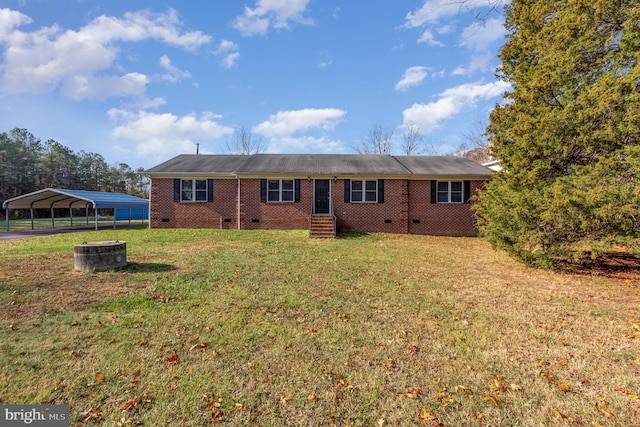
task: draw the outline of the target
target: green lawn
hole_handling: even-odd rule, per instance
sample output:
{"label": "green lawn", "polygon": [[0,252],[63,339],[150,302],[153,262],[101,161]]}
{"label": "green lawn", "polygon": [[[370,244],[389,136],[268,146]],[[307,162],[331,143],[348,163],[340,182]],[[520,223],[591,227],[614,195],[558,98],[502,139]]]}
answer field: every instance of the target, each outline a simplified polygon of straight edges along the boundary
{"label": "green lawn", "polygon": [[[229,426],[335,425],[340,426],[536,426],[540,425],[621,426],[640,425],[640,291],[638,271],[621,270],[613,277],[590,274],[565,274],[529,269],[490,248],[482,239],[379,234],[348,235],[328,240],[308,239],[306,231],[130,230],[91,231],[0,243],[0,403],[69,403],[72,425]],[[82,241],[126,240],[129,266],[120,271],[97,273],[73,271],[73,245]]]}

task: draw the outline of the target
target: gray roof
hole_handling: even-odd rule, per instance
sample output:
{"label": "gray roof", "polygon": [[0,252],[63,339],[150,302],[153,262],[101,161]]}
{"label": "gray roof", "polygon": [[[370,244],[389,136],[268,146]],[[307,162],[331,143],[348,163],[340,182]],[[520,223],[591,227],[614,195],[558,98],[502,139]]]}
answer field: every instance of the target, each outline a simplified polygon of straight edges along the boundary
{"label": "gray roof", "polygon": [[476,176],[490,175],[493,173],[488,168],[472,160],[463,157],[455,156],[395,156],[396,159],[415,175],[428,176],[445,176],[450,175],[463,176],[467,175]]}
{"label": "gray roof", "polygon": [[354,155],[344,154],[340,155],[322,154],[256,154],[248,158],[237,171],[238,174],[288,174],[311,175],[406,175],[411,173],[399,163],[390,155]]}
{"label": "gray roof", "polygon": [[45,189],[8,199],[3,202],[3,208],[18,209],[41,208],[60,208],[83,207],[90,206],[94,208],[148,208],[149,204],[148,200],[125,194],[93,191],[47,188]]}
{"label": "gray roof", "polygon": [[193,174],[195,173],[233,175],[238,167],[247,160],[248,156],[240,155],[192,155],[182,154],[167,161],[149,169],[145,172],[150,174],[157,173],[178,173]]}
{"label": "gray roof", "polygon": [[489,178],[492,174],[491,170],[469,159],[453,156],[402,156],[358,154],[256,154],[252,155],[180,155],[146,171],[150,176],[171,174],[180,175],[285,175],[312,176],[326,175],[337,176],[363,175],[370,176],[417,176],[432,177],[445,176]]}

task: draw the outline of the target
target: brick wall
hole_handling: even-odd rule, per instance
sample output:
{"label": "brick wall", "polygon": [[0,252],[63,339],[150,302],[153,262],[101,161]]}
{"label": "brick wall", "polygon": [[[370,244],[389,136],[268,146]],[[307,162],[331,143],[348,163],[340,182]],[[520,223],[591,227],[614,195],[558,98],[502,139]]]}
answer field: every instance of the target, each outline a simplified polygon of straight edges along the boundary
{"label": "brick wall", "polygon": [[[430,181],[421,181],[401,179],[385,179],[385,203],[344,203],[344,179],[330,182],[338,232],[379,232],[463,236],[473,236],[478,235],[471,204],[430,204]],[[214,228],[237,229],[237,179],[214,179],[214,202],[173,202],[173,179],[154,178],[151,187],[151,226],[155,228]],[[260,179],[241,179],[241,229],[308,229],[313,202],[313,183],[301,178],[300,183],[300,202],[265,203],[260,201]],[[472,194],[482,185],[482,181],[471,181]]]}
{"label": "brick wall", "polygon": [[392,180],[388,179],[384,181],[384,203],[345,203],[344,196],[344,180],[339,180],[335,183],[332,182],[332,193],[334,204],[334,212],[336,216],[338,232],[376,232],[407,233],[408,204],[407,199],[407,180],[396,179]]}
{"label": "brick wall", "polygon": [[214,179],[214,193],[213,202],[173,202],[173,179],[153,178],[151,184],[151,226],[155,228],[237,228],[236,204],[237,200],[237,179]]}
{"label": "brick wall", "polygon": [[[419,181],[411,180],[409,184],[409,207],[410,211],[409,220],[409,233],[435,235],[468,236],[476,236],[478,232],[475,223],[474,214],[471,208],[472,204],[431,204],[431,188],[430,181]],[[474,194],[482,184],[482,181],[471,181],[471,193]]]}
{"label": "brick wall", "polygon": [[242,179],[241,184],[241,229],[309,229],[309,216],[311,211],[313,190],[313,182],[309,182],[305,179],[300,179],[300,202],[260,202],[260,179]]}

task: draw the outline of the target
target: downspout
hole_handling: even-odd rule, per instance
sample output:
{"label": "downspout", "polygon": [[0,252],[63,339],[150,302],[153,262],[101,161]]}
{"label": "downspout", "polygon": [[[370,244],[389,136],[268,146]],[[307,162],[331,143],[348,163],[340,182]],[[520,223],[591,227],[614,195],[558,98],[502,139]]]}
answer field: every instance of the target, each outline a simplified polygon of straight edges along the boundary
{"label": "downspout", "polygon": [[241,198],[240,200],[241,194],[241,190],[240,179],[238,175],[236,175],[237,181],[237,229],[241,231],[241,222],[240,224],[241,218]]}
{"label": "downspout", "polygon": [[[148,216],[148,229],[151,229],[151,207],[152,187],[152,180],[149,176],[149,197]],[[143,210],[143,225],[144,223],[144,208]]]}

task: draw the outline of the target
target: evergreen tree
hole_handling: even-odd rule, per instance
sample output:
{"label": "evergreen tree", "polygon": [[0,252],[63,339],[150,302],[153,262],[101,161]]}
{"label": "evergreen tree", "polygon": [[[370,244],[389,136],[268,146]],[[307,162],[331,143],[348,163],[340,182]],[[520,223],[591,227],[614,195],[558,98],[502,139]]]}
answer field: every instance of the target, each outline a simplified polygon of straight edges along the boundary
{"label": "evergreen tree", "polygon": [[43,147],[41,141],[25,129],[20,129],[16,128],[7,133],[0,134],[0,198],[4,199],[12,197],[37,190],[37,185],[38,163],[43,151]]}
{"label": "evergreen tree", "polygon": [[504,248],[526,261],[548,265],[555,255],[580,254],[576,249],[588,247],[594,255],[602,254],[610,243],[636,242],[640,232],[640,98],[640,4],[634,0],[513,0],[506,8],[507,41],[500,53],[502,64],[498,75],[513,87],[506,95],[506,102],[493,110],[488,131],[493,155],[501,161],[504,169],[488,184],[477,205],[480,229],[495,247]]}

